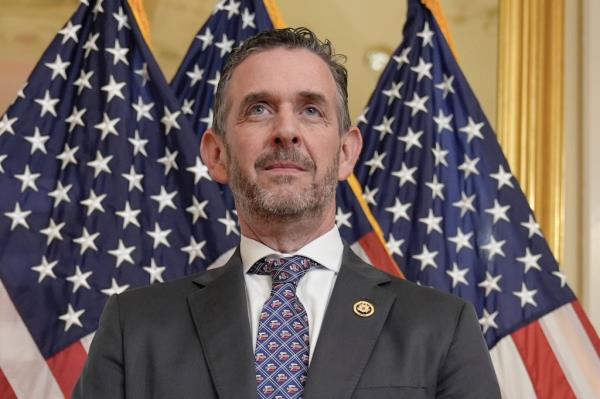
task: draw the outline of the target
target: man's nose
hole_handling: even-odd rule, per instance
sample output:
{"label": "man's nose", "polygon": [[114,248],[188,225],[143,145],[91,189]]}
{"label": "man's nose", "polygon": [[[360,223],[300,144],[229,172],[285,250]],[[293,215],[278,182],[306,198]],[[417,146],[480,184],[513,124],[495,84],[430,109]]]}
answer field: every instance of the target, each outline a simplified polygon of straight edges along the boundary
{"label": "man's nose", "polygon": [[277,116],[273,139],[274,145],[285,147],[291,145],[297,145],[301,143],[300,128],[298,118],[292,110],[286,109],[281,109]]}

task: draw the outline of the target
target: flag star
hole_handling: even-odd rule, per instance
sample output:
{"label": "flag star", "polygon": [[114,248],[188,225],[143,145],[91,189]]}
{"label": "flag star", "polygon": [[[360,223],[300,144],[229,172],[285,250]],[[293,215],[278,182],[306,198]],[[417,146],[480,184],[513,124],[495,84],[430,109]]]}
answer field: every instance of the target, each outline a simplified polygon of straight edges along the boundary
{"label": "flag star", "polygon": [[417,73],[417,82],[421,81],[424,76],[428,77],[431,81],[432,77],[432,76],[430,71],[434,64],[425,62],[423,58],[419,56],[419,63],[417,66],[409,68],[414,72]]}
{"label": "flag star", "polygon": [[225,218],[219,218],[218,221],[224,225],[226,229],[225,236],[229,236],[232,232],[237,235],[241,235],[240,234],[237,228],[237,223],[231,216],[228,209],[227,211],[226,209]]}
{"label": "flag star", "polygon": [[196,38],[201,41],[202,41],[202,50],[204,51],[207,47],[213,43],[214,37],[209,27],[207,27],[205,31],[202,35],[197,35]]}
{"label": "flag star", "polygon": [[72,183],[64,187],[61,181],[58,181],[55,190],[47,194],[55,200],[53,207],[55,208],[63,201],[69,203],[71,202],[68,193],[72,186]]}
{"label": "flag star", "polygon": [[195,99],[184,99],[183,102],[183,106],[182,104],[181,110],[183,113],[184,114],[189,115],[193,115],[193,104],[195,103]]}
{"label": "flag star", "polygon": [[188,264],[191,264],[196,258],[205,259],[205,256],[203,252],[203,248],[207,242],[205,241],[196,242],[194,237],[190,237],[190,242],[188,246],[181,248],[181,251],[188,253]]}
{"label": "flag star", "polygon": [[438,251],[429,251],[426,244],[424,243],[423,248],[421,253],[417,255],[413,255],[412,258],[420,261],[421,263],[420,270],[423,271],[427,266],[431,266],[437,269],[438,267],[435,261],[435,257],[438,253]]}
{"label": "flag star", "polygon": [[181,128],[178,122],[177,123],[177,119],[181,113],[181,111],[172,112],[164,105],[164,115],[161,119],[161,123],[165,126],[165,134],[168,135],[172,128],[179,129]]}
{"label": "flag star", "polygon": [[54,63],[44,63],[45,66],[52,70],[51,80],[54,80],[59,74],[63,79],[67,79],[66,70],[70,63],[71,62],[66,62],[62,60],[60,54],[57,54]]}
{"label": "flag star", "polygon": [[24,139],[31,144],[30,154],[32,155],[38,150],[45,154],[47,153],[45,145],[46,141],[50,139],[50,136],[42,135],[38,127],[35,127],[34,135],[30,136],[24,136]]}
{"label": "flag star", "polygon": [[118,136],[118,132],[115,126],[120,121],[119,117],[112,119],[111,120],[106,112],[103,113],[103,121],[93,126],[95,128],[101,131],[101,140],[104,140],[109,133],[113,135]]}
{"label": "flag star", "polygon": [[487,244],[479,246],[484,250],[488,251],[488,260],[490,261],[495,257],[493,256],[499,255],[503,257],[505,256],[505,254],[502,248],[505,244],[506,242],[505,240],[497,241],[492,235],[490,238],[490,242]]}
{"label": "flag star", "polygon": [[81,71],[80,69],[80,74],[79,78],[72,84],[78,87],[77,94],[80,94],[83,90],[84,88],[93,89],[93,88],[90,82],[91,77],[94,73],[94,70],[86,72],[82,69]]}
{"label": "flag star", "polygon": [[394,236],[390,233],[389,237],[386,243],[386,245],[388,249],[392,255],[404,256],[401,247],[405,241],[406,240],[402,239],[396,240]]}
{"label": "flag star", "polygon": [[154,105],[153,101],[149,103],[144,103],[141,96],[139,96],[136,104],[132,103],[133,108],[136,112],[136,121],[140,121],[143,117],[149,120],[154,120],[151,114],[150,115],[150,111]]}
{"label": "flag star", "polygon": [[436,199],[436,197],[438,197],[443,200],[444,200],[444,196],[443,191],[442,191],[445,185],[442,183],[438,181],[438,179],[437,175],[433,175],[433,178],[431,182],[426,182],[425,184],[431,189],[432,193],[432,199]]}
{"label": "flag star", "polygon": [[30,229],[26,219],[33,211],[27,211],[21,210],[19,203],[16,203],[14,211],[10,212],[4,212],[5,215],[12,220],[11,227],[12,232],[17,226],[21,225],[28,229]]}
{"label": "flag star", "polygon": [[95,5],[92,11],[92,12],[94,16],[94,20],[96,19],[98,14],[104,12],[102,5],[103,0],[98,0]]}
{"label": "flag star", "polygon": [[85,127],[85,124],[83,120],[83,115],[87,112],[86,108],[78,109],[77,106],[74,106],[71,114],[65,120],[65,122],[69,123],[69,128],[68,132],[71,133],[75,128],[77,126]]}
{"label": "flag star", "polygon": [[435,216],[432,209],[429,209],[429,211],[427,217],[421,218],[419,218],[419,221],[427,226],[427,234],[430,234],[432,230],[438,231],[439,233],[443,233],[440,224],[444,217],[440,216]]}
{"label": "flag star", "polygon": [[530,213],[528,222],[522,222],[521,225],[526,228],[528,229],[528,238],[532,238],[533,236],[537,234],[541,237],[543,237],[542,233],[540,229],[540,225],[535,221],[534,217]]}
{"label": "flag star", "polygon": [[22,87],[17,94],[17,98],[20,98],[25,99],[26,97],[24,91],[27,86],[28,86],[28,82],[26,82]]}
{"label": "flag star", "polygon": [[417,33],[416,36],[421,37],[423,41],[422,46],[424,47],[428,45],[432,46],[433,47],[432,39],[434,35],[434,31],[430,30],[429,23],[425,21],[424,25],[423,30]]}
{"label": "flag star", "polygon": [[89,4],[88,0],[80,0],[80,3],[86,5],[84,6],[89,6]]}
{"label": "flag star", "polygon": [[56,279],[56,275],[54,273],[53,268],[57,265],[58,261],[48,262],[45,256],[43,256],[40,264],[31,268],[35,272],[39,273],[38,278],[38,283],[40,283],[47,277],[51,278]]}
{"label": "flag star", "polygon": [[215,76],[213,79],[207,81],[207,83],[213,86],[213,94],[215,94],[221,77],[220,72],[221,71],[216,71]]}
{"label": "flag star", "polygon": [[67,312],[59,316],[59,319],[65,322],[64,332],[68,331],[74,324],[80,327],[83,327],[82,322],[81,324],[80,318],[86,310],[84,309],[75,311],[71,304],[68,304]]}
{"label": "flag star", "polygon": [[402,50],[400,54],[392,57],[394,61],[398,64],[396,69],[400,69],[404,64],[410,64],[410,59],[409,61],[408,55],[411,51],[411,47],[407,47]]}
{"label": "flag star", "polygon": [[411,206],[410,202],[403,203],[397,198],[395,198],[395,202],[393,206],[385,208],[385,211],[392,213],[393,217],[393,223],[395,223],[398,219],[403,218],[410,222],[410,219],[407,211]]}
{"label": "flag star", "polygon": [[101,91],[102,90],[107,92],[107,105],[115,96],[122,99],[126,99],[125,98],[122,93],[122,89],[127,84],[124,82],[116,82],[113,76],[111,74],[109,78],[109,83],[106,85],[101,87]]}
{"label": "flag star", "polygon": [[367,204],[370,204],[374,206],[377,206],[377,202],[375,199],[375,197],[379,190],[379,188],[376,188],[372,189],[367,186],[365,186],[365,190],[363,194],[363,197]]}
{"label": "flag star", "polygon": [[434,148],[432,148],[432,152],[435,158],[435,166],[437,166],[440,164],[445,165],[443,166],[448,166],[446,159],[448,152],[447,150],[443,150],[439,143],[437,141]]}
{"label": "flag star", "polygon": [[0,156],[0,173],[4,173],[5,171],[2,164],[3,164],[4,161],[7,157],[7,155],[5,154],[1,155]]}
{"label": "flag star", "polygon": [[503,166],[499,164],[498,172],[496,173],[491,173],[490,176],[496,180],[497,180],[497,189],[499,190],[505,185],[510,186],[508,187],[514,188],[514,187],[511,180],[513,176],[510,172],[504,170]]}
{"label": "flag star", "polygon": [[209,112],[207,116],[203,118],[200,119],[200,122],[205,123],[207,126],[207,128],[212,128],[213,124],[214,115],[212,109],[209,109]]}
{"label": "flag star", "polygon": [[414,174],[418,167],[414,167],[408,168],[404,162],[401,165],[401,169],[395,172],[392,172],[392,175],[400,179],[400,183],[399,186],[401,187],[408,181],[414,183],[412,184],[416,184],[416,180],[414,178]]}
{"label": "flag star", "polygon": [[194,67],[193,71],[189,71],[185,73],[191,80],[190,87],[192,87],[196,84],[203,79],[204,71],[202,68],[201,70],[197,64]]}
{"label": "flag star", "polygon": [[476,137],[481,139],[485,138],[481,132],[481,128],[484,126],[484,122],[475,123],[469,115],[467,125],[459,129],[459,131],[464,132],[467,136],[467,142],[470,143],[472,139]]}
{"label": "flag star", "polygon": [[451,93],[455,93],[454,89],[452,83],[453,85],[454,76],[452,75],[449,76],[445,74],[443,74],[443,82],[440,83],[435,85],[435,87],[443,91],[443,99],[445,99],[448,94]]}
{"label": "flag star", "polygon": [[256,28],[255,23],[255,14],[249,12],[248,8],[244,8],[244,10],[242,14],[241,13],[242,21],[242,30],[246,28],[247,27]]}
{"label": "flag star", "polygon": [[232,51],[232,48],[235,41],[233,40],[229,40],[225,32],[223,35],[221,41],[216,43],[215,46],[220,49],[220,57],[222,57],[226,54]]}
{"label": "flag star", "polygon": [[76,44],[78,41],[77,32],[81,29],[81,25],[80,24],[74,25],[73,24],[71,20],[69,20],[66,26],[57,33],[63,35],[63,38],[61,44],[65,44],[69,39],[72,39]]}
{"label": "flag star", "polygon": [[101,290],[101,292],[110,297],[110,296],[120,294],[129,288],[129,284],[125,284],[121,286],[119,286],[117,282],[113,277],[111,280],[111,287]]}
{"label": "flag star", "polygon": [[542,271],[541,267],[538,262],[542,256],[541,254],[535,254],[535,255],[530,252],[529,248],[526,248],[526,251],[524,256],[515,259],[524,265],[525,269],[524,273],[527,273],[531,268],[536,269]]}
{"label": "flag star", "polygon": [[19,119],[16,117],[10,118],[9,120],[8,115],[7,113],[3,115],[2,119],[0,119],[0,137],[5,133],[7,132],[13,135],[15,134],[14,129],[13,131],[12,125]]}
{"label": "flag star", "polygon": [[368,122],[366,116],[369,110],[369,107],[366,107],[362,112],[357,119],[357,123],[362,123],[367,124]]}
{"label": "flag star", "polygon": [[147,155],[145,148],[146,144],[147,146],[148,140],[146,139],[141,139],[138,130],[135,130],[134,134],[134,138],[128,138],[128,140],[133,146],[133,156],[138,155],[136,154],[140,153],[145,156],[147,156]]}
{"label": "flag star", "polygon": [[113,250],[109,250],[108,253],[116,258],[116,267],[119,268],[122,262],[127,262],[133,264],[135,263],[131,255],[135,250],[135,246],[126,247],[122,239],[119,239],[117,248]]}
{"label": "flag star", "polygon": [[403,85],[403,82],[399,81],[401,82],[392,82],[390,88],[382,91],[382,94],[388,97],[387,105],[389,106],[394,100],[394,98],[401,99],[401,97],[400,90]]}
{"label": "flag star", "polygon": [[495,319],[498,315],[500,311],[496,311],[491,314],[484,307],[483,311],[483,315],[479,320],[479,324],[481,325],[483,332],[483,334],[487,334],[486,333],[489,328],[493,328],[497,329],[498,325],[496,324]]}
{"label": "flag star", "polygon": [[88,232],[86,227],[84,227],[81,236],[77,238],[73,239],[73,242],[80,245],[80,255],[84,255],[85,251],[91,248],[92,250],[97,251],[98,249],[94,241],[99,237],[100,233],[97,232],[93,234],[91,234]]}
{"label": "flag star", "polygon": [[108,163],[112,160],[113,156],[111,155],[104,157],[99,150],[96,152],[96,156],[95,160],[91,161],[86,164],[94,169],[94,178],[96,178],[100,173],[105,172],[109,174],[111,173],[111,169],[109,168]]}
{"label": "flag star", "polygon": [[129,26],[128,18],[122,7],[120,5],[118,13],[114,13],[112,14],[115,19],[116,19],[118,26],[118,31],[119,31],[124,27],[131,29],[130,24]]}
{"label": "flag star", "polygon": [[420,142],[420,138],[423,134],[423,131],[414,132],[410,127],[409,127],[406,135],[398,137],[398,140],[404,142],[406,146],[405,151],[409,151],[413,146],[420,148],[422,148],[422,146]]}
{"label": "flag star", "polygon": [[453,118],[453,114],[451,114],[445,115],[442,109],[438,109],[438,115],[433,117],[434,122],[437,124],[437,131],[438,133],[442,133],[445,129],[451,132],[453,132],[453,128],[451,124],[451,122]]}
{"label": "flag star", "polygon": [[49,224],[45,229],[40,230],[40,234],[41,233],[47,236],[47,246],[51,244],[54,239],[63,240],[62,235],[60,231],[65,226],[64,222],[57,225],[52,218],[50,219]]}
{"label": "flag star", "polygon": [[502,292],[502,291],[498,284],[499,281],[502,277],[501,273],[493,277],[489,272],[486,271],[486,278],[477,285],[485,289],[485,295],[486,297],[490,295],[491,293],[495,291]]}
{"label": "flag star", "polygon": [[466,234],[462,232],[461,228],[459,227],[458,227],[456,236],[450,237],[449,236],[448,240],[456,244],[456,253],[458,254],[462,248],[466,248],[473,249],[472,244],[471,246],[470,240],[473,235],[473,231]]}
{"label": "flag star", "polygon": [[168,193],[163,185],[160,189],[160,194],[151,196],[151,198],[157,202],[159,206],[159,213],[162,212],[165,207],[169,207],[173,209],[177,209],[172,199],[177,195],[177,191],[175,190],[169,193]]}
{"label": "flag star", "polygon": [[379,132],[379,140],[382,140],[385,135],[388,134],[392,134],[393,132],[391,126],[395,119],[393,116],[388,118],[388,117],[384,115],[381,124],[374,126],[373,129]]}
{"label": "flag star", "polygon": [[142,68],[135,70],[134,73],[138,75],[142,78],[142,86],[145,86],[146,84],[150,79],[149,73],[148,71],[148,67],[147,63],[143,63]]}
{"label": "flag star", "polygon": [[66,143],[63,152],[55,157],[60,160],[61,160],[62,164],[61,165],[61,170],[63,170],[71,163],[75,165],[79,163],[78,162],[75,156],[75,152],[76,153],[80,147],[76,146],[72,149],[68,143]]}
{"label": "flag star", "polygon": [[196,157],[196,162],[194,166],[188,167],[187,166],[186,170],[194,174],[194,183],[196,184],[203,178],[207,179],[208,181],[212,180],[208,172],[208,168],[201,162],[200,157]]}
{"label": "flag star", "polygon": [[339,230],[342,226],[345,226],[349,228],[352,228],[352,223],[351,225],[350,219],[352,216],[352,212],[350,212],[344,213],[341,207],[337,207],[337,211],[335,217],[336,226],[337,226]]}
{"label": "flag star", "polygon": [[560,285],[562,289],[566,284],[566,276],[562,273],[559,271],[555,271],[551,273],[553,274],[553,275],[560,279]]}
{"label": "flag star", "polygon": [[121,47],[119,42],[118,39],[115,39],[115,43],[114,47],[110,48],[107,47],[106,50],[108,52],[113,56],[113,65],[118,65],[116,64],[120,61],[122,62],[126,65],[130,65],[126,57],[126,55],[129,51],[130,50],[126,47]]}
{"label": "flag star", "polygon": [[155,260],[151,258],[151,265],[149,266],[144,266],[143,269],[149,274],[150,278],[150,284],[153,284],[155,282],[164,282],[162,275],[166,269],[166,267],[162,266],[157,266]]}
{"label": "flag star", "polygon": [[128,200],[125,203],[125,208],[121,211],[116,211],[115,214],[123,219],[123,229],[125,229],[129,224],[133,224],[139,228],[140,226],[139,222],[137,217],[142,210],[136,209],[132,209]]}
{"label": "flag star", "polygon": [[14,177],[22,182],[21,187],[21,192],[24,192],[28,187],[35,191],[38,191],[38,189],[35,181],[42,175],[39,173],[31,173],[30,168],[29,170],[29,165],[26,165],[23,173],[14,175]]}
{"label": "flag star", "polygon": [[426,113],[428,112],[426,107],[425,104],[429,97],[427,96],[420,97],[415,91],[413,94],[413,99],[410,101],[405,102],[404,104],[412,109],[411,114],[413,117],[420,111],[422,111]]}
{"label": "flag star", "polygon": [[153,231],[149,231],[145,233],[153,238],[153,249],[155,249],[162,244],[169,248],[170,248],[170,244],[167,238],[172,230],[168,229],[162,230],[157,222],[155,223],[155,227]]}
{"label": "flag star", "polygon": [[139,191],[143,193],[143,188],[141,184],[142,178],[143,180],[144,175],[136,173],[134,166],[135,165],[131,165],[129,173],[122,173],[122,177],[126,179],[128,182],[128,191],[132,191],[135,188],[139,190]]}
{"label": "flag star", "polygon": [[452,270],[447,270],[446,273],[447,274],[451,277],[452,281],[452,288],[457,288],[455,287],[459,284],[463,284],[467,286],[469,285],[469,284],[466,278],[466,274],[468,273],[469,269],[468,267],[461,269],[458,267],[457,263],[453,263],[453,265]]}
{"label": "flag star", "polygon": [[51,98],[50,95],[49,90],[46,90],[43,98],[40,98],[33,100],[41,106],[40,117],[42,117],[48,112],[57,118],[56,110],[55,109],[56,105],[60,100],[57,98]]}
{"label": "flag star", "polygon": [[192,222],[195,223],[200,217],[204,219],[208,219],[208,217],[204,209],[207,205],[209,200],[205,200],[199,203],[195,196],[194,198],[193,196],[193,204],[187,208],[186,209],[187,212],[191,213],[192,217]]}
{"label": "flag star", "polygon": [[80,201],[81,204],[87,207],[87,214],[88,218],[95,210],[97,210],[103,213],[105,211],[102,205],[102,202],[107,195],[108,194],[103,194],[99,196],[96,195],[93,189],[90,190],[90,195],[87,199]]}
{"label": "flag star", "polygon": [[164,165],[165,169],[165,175],[167,175],[170,171],[172,169],[179,170],[178,166],[176,162],[176,158],[178,154],[178,151],[171,152],[169,148],[165,146],[165,155],[161,158],[157,160],[158,163],[162,163]]}
{"label": "flag star", "polygon": [[384,151],[381,155],[377,150],[374,153],[373,157],[369,160],[364,162],[365,166],[369,166],[369,175],[371,175],[378,169],[384,170],[383,159],[385,158],[386,154]]}
{"label": "flag star", "polygon": [[241,2],[237,2],[233,0],[229,0],[229,2],[227,5],[223,6],[223,10],[227,11],[228,13],[227,19],[228,18],[229,19],[234,15],[239,15],[239,8],[241,4]]}
{"label": "flag star", "polygon": [[526,287],[525,283],[522,283],[521,291],[515,291],[514,290],[513,295],[519,298],[521,303],[521,307],[524,308],[526,304],[530,304],[534,306],[534,307],[538,307],[534,297],[538,291],[534,289],[530,290]]}
{"label": "flag star", "polygon": [[493,217],[493,224],[500,220],[504,220],[508,222],[510,222],[509,217],[508,219],[507,213],[510,208],[510,205],[501,206],[496,198],[494,201],[494,206],[491,208],[485,209],[485,212],[491,214]]}
{"label": "flag star", "polygon": [[473,205],[476,195],[474,194],[470,196],[467,196],[466,193],[462,192],[461,195],[461,200],[458,201],[453,203],[453,206],[457,207],[461,209],[461,217],[462,217],[469,211],[474,212],[476,211],[474,206]]}
{"label": "flag star", "polygon": [[72,294],[73,293],[77,292],[79,288],[83,287],[87,289],[91,289],[91,288],[87,280],[93,273],[92,271],[88,271],[83,274],[79,266],[77,264],[74,274],[65,279],[73,284]]}
{"label": "flag star", "polygon": [[469,177],[472,174],[479,175],[479,172],[476,166],[479,161],[479,157],[472,159],[466,154],[465,153],[465,158],[463,164],[459,165],[458,169],[462,170],[465,175],[465,179]]}
{"label": "flag star", "polygon": [[96,42],[100,35],[100,33],[90,33],[87,40],[82,47],[85,51],[84,54],[84,58],[87,58],[91,52],[92,51],[98,51],[99,49],[96,44]]}

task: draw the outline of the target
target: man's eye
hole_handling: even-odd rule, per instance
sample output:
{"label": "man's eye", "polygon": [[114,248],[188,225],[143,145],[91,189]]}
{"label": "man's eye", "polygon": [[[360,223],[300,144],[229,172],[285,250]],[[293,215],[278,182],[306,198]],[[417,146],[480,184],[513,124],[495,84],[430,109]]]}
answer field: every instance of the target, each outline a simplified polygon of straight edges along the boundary
{"label": "man's eye", "polygon": [[256,104],[252,106],[251,106],[249,110],[249,113],[252,115],[261,115],[265,113],[266,112],[266,108],[264,105],[260,104]]}
{"label": "man's eye", "polygon": [[304,112],[309,115],[312,116],[318,116],[321,114],[319,109],[313,106],[309,106],[305,108]]}

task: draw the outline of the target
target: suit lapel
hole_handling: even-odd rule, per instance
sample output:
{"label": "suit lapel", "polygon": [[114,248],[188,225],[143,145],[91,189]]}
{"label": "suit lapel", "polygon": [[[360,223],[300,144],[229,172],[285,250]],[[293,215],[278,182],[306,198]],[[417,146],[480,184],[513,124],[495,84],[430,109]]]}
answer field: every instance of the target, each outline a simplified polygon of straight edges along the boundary
{"label": "suit lapel", "polygon": [[227,399],[256,397],[256,388],[254,364],[253,346],[251,341],[243,269],[238,249],[225,266],[204,273],[193,281],[201,288],[188,296],[188,302],[197,332],[201,342],[211,375],[220,399]]}
{"label": "suit lapel", "polygon": [[[340,272],[337,278],[332,295],[327,308],[322,327],[309,369],[307,384],[305,388],[304,397],[308,399],[331,398],[342,399],[349,398],[354,390],[381,331],[395,297],[380,286],[390,280],[388,276],[365,264],[346,246]],[[375,313],[368,317],[361,317],[355,314],[353,306],[356,302],[362,300],[370,302],[374,307]]]}

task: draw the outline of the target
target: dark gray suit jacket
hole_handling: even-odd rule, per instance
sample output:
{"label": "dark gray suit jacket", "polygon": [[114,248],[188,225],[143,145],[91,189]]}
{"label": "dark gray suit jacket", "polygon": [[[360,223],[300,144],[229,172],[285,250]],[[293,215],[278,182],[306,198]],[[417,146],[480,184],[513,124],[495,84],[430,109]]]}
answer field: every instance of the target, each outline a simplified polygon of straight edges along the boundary
{"label": "dark gray suit jacket", "polygon": [[[337,278],[310,366],[304,399],[462,398],[500,398],[499,389],[487,350],[472,306],[459,298],[392,277],[363,262],[346,247],[340,272]],[[75,389],[74,398],[149,398],[245,399],[256,398],[255,370],[242,266],[239,250],[225,266],[175,281],[130,291],[111,297],[105,308],[82,375]],[[353,303],[366,299],[376,307],[372,317],[362,318],[353,313]]]}

